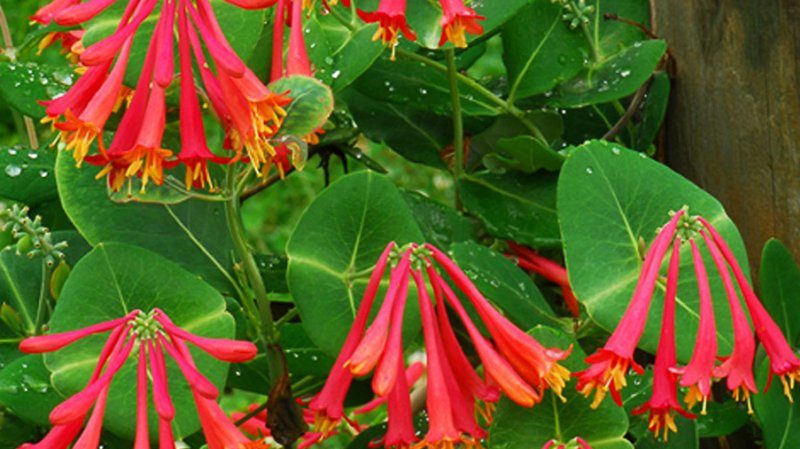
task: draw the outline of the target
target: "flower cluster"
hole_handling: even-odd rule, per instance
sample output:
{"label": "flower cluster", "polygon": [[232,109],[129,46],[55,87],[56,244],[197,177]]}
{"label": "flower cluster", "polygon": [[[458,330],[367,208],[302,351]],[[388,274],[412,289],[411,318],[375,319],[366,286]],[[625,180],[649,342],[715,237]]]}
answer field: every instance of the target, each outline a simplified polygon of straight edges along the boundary
{"label": "flower cluster", "polygon": [[[377,10],[371,12],[359,11],[359,16],[367,23],[378,23],[379,27],[372,40],[380,40],[386,45],[392,48],[392,57],[394,57],[394,50],[398,43],[400,32],[407,40],[416,41],[416,33],[408,26],[406,18],[406,0],[381,0]],[[467,46],[465,33],[478,35],[483,33],[483,29],[479,21],[485,19],[471,8],[465,5],[463,0],[439,0],[443,15],[441,20],[442,32],[439,45],[443,45],[448,41],[457,47],[463,48]],[[349,6],[349,0],[344,0],[344,5]]]}
{"label": "flower cluster", "polygon": [[[420,246],[413,244],[400,248],[392,243],[385,248],[374,269],[353,324],[327,381],[320,393],[311,400],[309,407],[315,414],[316,430],[327,436],[344,418],[344,400],[353,378],[373,373],[372,389],[379,398],[385,398],[388,409],[388,429],[383,441],[385,447],[410,447],[413,443],[434,448],[447,448],[459,443],[478,447],[486,432],[475,416],[482,416],[484,421],[490,421],[494,404],[503,392],[517,404],[530,407],[540,401],[546,388],[560,396],[570,372],[558,363],[568,355],[568,351],[545,348],[531,336],[514,325],[483,296],[460,268],[440,250],[428,244]],[[418,444],[412,420],[412,410],[409,392],[409,379],[406,373],[402,333],[410,280],[416,289],[422,324],[426,361],[428,432]],[[454,313],[462,323],[483,366],[483,378],[473,367],[457,337],[449,314]],[[443,274],[465,295],[491,336],[491,341],[481,333]],[[386,267],[390,266],[389,285],[372,323],[368,324]],[[433,291],[433,302],[428,290]]]}
{"label": "flower cluster", "polygon": [[561,443],[555,440],[551,440],[546,443],[541,449],[565,449],[569,448],[580,449],[592,449],[590,445],[581,437],[576,437],[571,441],[567,444]]}
{"label": "flower cluster", "polygon": [[175,449],[175,443],[172,431],[172,422],[176,412],[167,383],[166,356],[170,357],[181,371],[191,390],[209,449],[252,448],[266,448],[260,440],[251,441],[232,424],[216,402],[219,392],[215,385],[199,372],[187,345],[191,343],[217,359],[231,363],[245,362],[255,357],[257,349],[251,342],[206,338],[192,334],[176,326],[163,311],[156,309],[149,313],[136,310],[123,317],[77,330],[56,334],[32,337],[20,342],[20,350],[27,354],[53,352],[91,335],[110,332],[86,387],[54,408],[49,416],[53,427],[40,442],[23,444],[19,449],[65,449],[74,442],[73,448],[98,448],[109,390],[114,377],[129,359],[135,357],[137,361],[136,414],[135,449],[150,448],[148,424],[148,381],[152,385],[153,403],[158,416],[159,449]]}
{"label": "flower cluster", "polygon": [[[104,167],[98,176],[108,176],[109,185],[117,191],[131,178],[140,177],[143,189],[149,182],[162,184],[164,169],[184,165],[186,187],[203,188],[210,185],[208,163],[229,163],[241,160],[248,161],[259,174],[267,171],[276,152],[271,140],[281,125],[289,99],[285,93],[275,94],[268,89],[236,54],[224,35],[208,0],[129,0],[115,31],[109,36],[81,50],[78,58],[84,73],[67,93],[44,103],[47,115],[43,121],[52,123],[66,149],[72,152],[78,166],[85,162]],[[54,0],[34,14],[33,19],[42,24],[55,24],[65,27],[79,26],[96,17],[117,0]],[[177,154],[164,147],[163,139],[168,111],[165,91],[174,83],[176,26],[180,81],[180,150]],[[196,85],[203,88],[204,96],[224,127],[226,134],[225,147],[233,153],[225,157],[216,155],[208,148]],[[129,66],[134,39],[139,35],[142,23],[155,12],[158,16],[136,86],[133,90],[123,85],[126,71],[134,69]],[[112,114],[125,107],[110,146],[104,142],[103,135]],[[230,2],[245,7],[262,7],[266,2],[255,0],[239,0]],[[195,79],[195,65],[200,79]]]}
{"label": "flower cluster", "polygon": [[[649,428],[656,434],[662,432],[665,440],[669,431],[677,431],[674,419],[676,412],[691,419],[693,415],[683,409],[677,398],[677,386],[688,388],[684,400],[690,410],[696,403],[703,402],[702,413],[711,394],[711,382],[724,379],[735,400],[746,401],[751,412],[750,395],[757,392],[753,371],[756,341],[740,299],[740,293],[752,320],[755,332],[770,361],[770,380],[774,374],[780,377],[786,395],[791,400],[791,388],[800,375],[800,361],[775,322],[769,315],[754,292],[732,251],[719,232],[702,216],[690,216],[684,209],[673,214],[672,218],[660,231],[647,252],[639,278],[629,305],[614,332],[604,346],[585,360],[591,365],[584,371],[577,373],[579,391],[588,396],[594,393],[594,408],[598,405],[609,391],[616,403],[621,404],[620,390],[626,385],[626,374],[629,368],[642,375],[644,369],[633,360],[634,352],[644,330],[654,290],[658,280],[663,259],[670,252],[664,299],[664,310],[653,375],[653,390],[650,400],[637,409],[634,413],[649,413]],[[694,267],[700,301],[699,323],[693,355],[688,365],[677,367],[675,335],[675,307],[682,242],[688,242]],[[723,284],[733,324],[733,351],[725,357],[718,353],[716,322],[706,267],[699,245],[701,241],[707,250]],[[730,274],[731,270],[738,288],[738,293]]]}

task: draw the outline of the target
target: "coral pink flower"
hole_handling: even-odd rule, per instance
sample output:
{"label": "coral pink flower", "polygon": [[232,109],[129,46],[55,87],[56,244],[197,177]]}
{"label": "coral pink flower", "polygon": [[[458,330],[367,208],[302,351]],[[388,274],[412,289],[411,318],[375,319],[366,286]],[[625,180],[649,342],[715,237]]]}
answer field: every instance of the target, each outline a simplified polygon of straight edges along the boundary
{"label": "coral pink flower", "polygon": [[732,354],[719,366],[715,368],[714,376],[720,378],[727,378],[727,386],[733,393],[735,399],[747,402],[748,406],[748,412],[752,413],[750,394],[757,392],[752,367],[755,355],[755,339],[729,274],[722,255],[715,244],[704,231],[700,231],[723,283],[731,312],[734,336],[734,346]]}
{"label": "coral pink flower", "polygon": [[486,18],[479,15],[472,9],[466,6],[462,0],[440,0],[443,13],[441,24],[443,30],[439,43],[440,47],[449,41],[455,46],[461,48],[467,48],[465,33],[476,35],[483,34],[483,27],[477,22]]}
{"label": "coral pink flower", "polygon": [[394,60],[395,56],[395,49],[398,44],[399,36],[401,32],[405,38],[414,42],[417,38],[416,34],[411,30],[406,21],[406,0],[381,0],[377,10],[373,12],[358,11],[359,16],[366,22],[371,23],[375,22],[379,23],[379,27],[373,37],[373,41],[381,40],[387,46],[391,47],[392,52],[391,59]]}
{"label": "coral pink flower", "polygon": [[156,309],[148,314],[137,310],[121,318],[90,326],[80,330],[26,339],[19,346],[27,350],[38,352],[55,351],[84,337],[102,332],[112,331],[98,357],[97,364],[85,388],[51,410],[50,420],[54,427],[39,443],[22,445],[19,449],[65,449],[75,442],[72,449],[93,449],[99,446],[109,387],[114,377],[128,360],[134,350],[138,350],[136,377],[136,427],[134,449],[149,449],[148,412],[148,379],[152,385],[153,401],[159,420],[159,448],[164,449],[175,449],[175,444],[171,426],[176,411],[169,392],[164,350],[174,360],[182,372],[194,396],[210,449],[266,449],[260,439],[252,441],[241,433],[227,418],[214,400],[218,394],[217,388],[199,372],[184,341],[189,341],[216,358],[228,361],[247,361],[255,357],[255,346],[248,342],[200,337],[177,327],[163,311]]}
{"label": "coral pink flower", "polygon": [[381,254],[370,278],[359,308],[344,344],[322,389],[309,403],[309,408],[315,415],[315,428],[321,433],[326,436],[335,429],[344,416],[344,400],[353,379],[350,369],[346,365],[359,345],[363,336],[387,263],[389,256],[395,248],[394,242],[388,244]]}
{"label": "coral pink flower", "polygon": [[776,323],[769,315],[754,292],[735,258],[731,249],[713,226],[706,220],[701,217],[700,220],[706,228],[732,270],[743,296],[753,322],[756,334],[763,346],[770,361],[770,382],[773,375],[778,375],[782,382],[785,394],[789,400],[793,401],[791,389],[800,377],[800,361]]}
{"label": "coral pink flower", "polygon": [[[352,375],[362,376],[374,371],[372,386],[378,398],[386,398],[389,414],[389,430],[382,442],[388,447],[410,447],[416,440],[411,415],[408,388],[413,381],[405,370],[402,329],[409,277],[414,279],[422,321],[426,356],[427,401],[426,408],[430,420],[429,431],[419,445],[429,447],[450,447],[460,442],[473,447],[487,434],[477,418],[482,416],[484,424],[490,421],[494,402],[498,400],[502,391],[519,404],[530,407],[540,400],[545,389],[549,388],[559,394],[570,373],[557,363],[566,356],[567,351],[543,348],[537,341],[504,318],[480,293],[456,264],[434,246],[409,244],[393,259],[398,261],[391,271],[388,290],[371,325],[366,327],[378,286],[384,274],[388,252],[399,250],[391,243],[376,266],[354,324],[322,392],[311,401],[310,408],[317,412],[316,430],[323,439],[343,417],[343,400],[352,378],[341,371],[345,367]],[[461,320],[484,366],[485,379],[481,378],[466,356],[454,332],[447,310],[448,306]],[[497,344],[497,348],[481,334],[456,295],[435,267],[441,267],[457,287],[468,297]],[[428,286],[433,288],[435,305],[428,293]],[[374,401],[363,408],[372,409],[378,404]]]}
{"label": "coral pink flower", "polygon": [[291,25],[286,65],[286,75],[289,76],[295,75],[312,76],[311,65],[307,53],[304,35],[302,18],[303,16],[303,0],[292,0]]}
{"label": "coral pink flower", "polygon": [[592,405],[594,409],[601,403],[607,392],[611,392],[613,400],[621,406],[621,398],[619,391],[627,385],[625,377],[630,366],[640,374],[644,371],[633,359],[633,355],[644,330],[657,276],[658,276],[661,262],[668,248],[678,223],[684,212],[680,210],[661,231],[652,244],[645,258],[640,276],[628,307],[612,335],[603,347],[585,360],[591,365],[585,370],[576,374],[578,378],[578,390],[588,397],[594,391],[595,396]]}
{"label": "coral pink flower", "polygon": [[[235,53],[223,34],[208,0],[129,0],[116,30],[109,36],[84,49],[77,41],[71,40],[75,53],[80,52],[80,62],[88,69],[65,95],[45,103],[47,116],[43,121],[52,122],[67,150],[72,151],[78,165],[85,160],[103,167],[98,177],[107,176],[110,187],[117,191],[132,177],[140,177],[143,190],[149,182],[160,184],[164,182],[164,171],[182,163],[186,169],[186,188],[211,186],[207,162],[226,164],[238,160],[243,150],[247,150],[247,158],[258,172],[275,152],[270,141],[278,130],[286,113],[282,108],[290,101],[287,97],[270,92]],[[33,19],[43,24],[54,22],[64,26],[82,25],[107,9],[116,0],[54,0],[37,12]],[[233,158],[215,156],[208,148],[194,82],[192,58],[196,61],[208,99],[226,129],[226,141],[235,153]],[[175,20],[179,23],[177,36],[182,76],[180,85],[181,149],[177,157],[162,144],[168,110],[165,98],[174,76]],[[143,22],[154,12],[158,17],[135,94],[123,84],[132,44]],[[111,148],[105,147],[102,137],[106,122],[126,101],[132,103],[125,111]],[[229,0],[233,4],[249,9],[272,5],[276,0]],[[59,36],[53,34],[41,45],[48,45]],[[97,152],[92,153],[94,141],[98,143]]]}
{"label": "coral pink flower", "polygon": [[672,371],[677,362],[677,358],[675,338],[675,313],[679,267],[680,263],[680,238],[676,237],[673,243],[673,249],[670,259],[661,325],[661,332],[654,366],[653,387],[651,398],[645,403],[633,410],[633,414],[649,413],[649,422],[648,427],[657,437],[661,432],[663,440],[667,442],[669,431],[677,432],[674,416],[676,412],[690,419],[695,417],[683,410],[677,398],[677,375]]}
{"label": "coral pink flower", "polygon": [[555,262],[540,255],[531,249],[513,242],[509,242],[509,246],[516,256],[513,259],[520,267],[528,271],[535,273],[556,284],[560,287],[567,307],[573,316],[577,318],[581,315],[577,299],[570,285],[566,269]]}
{"label": "coral pink flower", "polygon": [[689,388],[684,399],[690,409],[697,403],[702,401],[703,405],[701,413],[705,414],[707,401],[711,393],[711,385],[717,354],[717,343],[716,326],[714,312],[708,278],[704,262],[695,241],[691,239],[691,245],[700,301],[700,318],[694,352],[690,363],[679,371],[682,375],[680,385]]}

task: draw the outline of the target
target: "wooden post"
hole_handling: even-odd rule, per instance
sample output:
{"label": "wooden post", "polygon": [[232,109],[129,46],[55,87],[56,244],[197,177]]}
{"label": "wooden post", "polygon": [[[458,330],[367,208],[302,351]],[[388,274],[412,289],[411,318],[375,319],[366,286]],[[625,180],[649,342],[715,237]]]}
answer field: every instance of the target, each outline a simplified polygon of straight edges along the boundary
{"label": "wooden post", "polygon": [[716,196],[739,227],[750,255],[751,267],[756,268],[764,242],[773,235],[783,241],[796,255],[800,255],[800,96],[800,2],[791,0],[655,0],[654,21],[656,34],[668,41],[678,66],[666,124],[666,159],[668,164]]}

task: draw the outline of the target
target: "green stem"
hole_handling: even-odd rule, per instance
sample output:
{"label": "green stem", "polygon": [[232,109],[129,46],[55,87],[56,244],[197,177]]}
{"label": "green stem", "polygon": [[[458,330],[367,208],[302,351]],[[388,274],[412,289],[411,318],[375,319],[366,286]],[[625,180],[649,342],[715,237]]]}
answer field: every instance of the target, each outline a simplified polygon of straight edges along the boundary
{"label": "green stem", "polygon": [[455,198],[455,208],[462,211],[462,205],[459,192],[459,182],[463,175],[464,163],[463,159],[464,151],[464,143],[463,120],[458,83],[458,72],[455,61],[455,51],[452,48],[445,50],[447,65],[452,107],[453,131],[454,161],[453,170]]}
{"label": "green stem", "polygon": [[[546,139],[539,129],[525,116],[525,112],[508,102],[499,97],[478,82],[469,77],[457,72],[455,76],[456,80],[473,90],[489,101],[493,103],[505,112],[516,118],[530,133],[543,142],[547,143]],[[447,74],[450,73],[449,68],[445,65],[417,53],[398,47],[395,54],[407,59],[419,62]]]}
{"label": "green stem", "polygon": [[52,274],[51,270],[48,266],[47,262],[43,258],[42,263],[42,279],[40,289],[39,301],[38,302],[34,335],[41,335],[46,319],[46,315],[45,310],[49,309],[49,300],[50,278]]}
{"label": "green stem", "polygon": [[255,298],[246,292],[242,295],[241,299],[247,315],[257,331],[259,337],[266,350],[270,378],[273,382],[280,378],[286,370],[284,363],[285,357],[275,351],[281,351],[279,343],[279,333],[272,314],[270,301],[268,297],[266,287],[259,271],[254,257],[247,243],[243,224],[240,213],[240,200],[236,191],[237,185],[237,171],[235,165],[231,165],[227,172],[227,194],[228,200],[225,204],[226,218],[236,254]]}

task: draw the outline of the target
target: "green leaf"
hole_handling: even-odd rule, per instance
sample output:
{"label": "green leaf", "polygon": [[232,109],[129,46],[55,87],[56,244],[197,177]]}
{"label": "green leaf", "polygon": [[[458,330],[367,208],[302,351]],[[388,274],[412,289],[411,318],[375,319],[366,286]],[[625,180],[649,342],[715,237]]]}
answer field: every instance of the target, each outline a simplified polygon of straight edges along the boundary
{"label": "green leaf", "polygon": [[289,292],[286,280],[286,273],[288,265],[288,258],[284,255],[268,255],[256,254],[255,257],[258,268],[269,292],[284,293]]}
{"label": "green leaf", "polygon": [[[514,139],[524,136],[532,137],[529,130],[515,117],[509,114],[498,116],[490,126],[475,136],[472,140],[472,145],[480,156],[497,152],[500,145],[507,145],[507,139]],[[551,142],[561,137],[564,131],[564,126],[561,114],[551,111],[539,110],[526,113],[525,117],[539,129],[547,141]],[[549,153],[556,153],[554,150]]]}
{"label": "green leaf", "polygon": [[189,200],[177,205],[167,205],[132,203],[118,204],[109,200],[105,182],[94,178],[98,168],[85,165],[81,169],[76,168],[70,154],[62,152],[58,156],[56,166],[56,179],[63,207],[77,229],[90,244],[96,245],[102,242],[123,242],[147,248],[176,262],[225,292],[230,292],[234,281],[230,273],[233,246],[230,239],[222,204],[198,200]]}
{"label": "green leaf", "polygon": [[[585,398],[568,385],[563,392],[567,402],[562,402],[550,392],[546,393],[541,403],[529,409],[518,406],[505,398],[500,400],[489,434],[488,449],[524,449],[539,448],[552,439],[566,443],[576,437],[581,437],[594,449],[633,449],[633,445],[624,438],[628,427],[628,421],[625,410],[606,400],[595,410],[590,408],[591,398]],[[544,346],[566,347],[574,342],[564,335],[552,329],[539,327],[531,332]],[[578,345],[574,345],[572,353],[564,364],[573,371],[580,369],[585,355]]]}
{"label": "green leaf", "polygon": [[[776,381],[768,391],[753,396],[753,407],[763,432],[763,443],[764,449],[788,449],[800,447],[800,395],[795,387],[792,391],[794,403],[790,403],[783,393],[780,383]],[[769,360],[765,358],[756,370],[756,381],[759,386],[765,385],[769,376]]]}
{"label": "green leaf", "polygon": [[503,60],[507,68],[510,86],[509,99],[523,98],[547,92],[561,82],[569,80],[583,69],[586,50],[585,37],[578,31],[569,29],[568,25],[562,18],[563,13],[561,5],[547,0],[535,0],[522,9],[503,27],[502,36],[504,49]]}
{"label": "green leaf", "polygon": [[[585,305],[590,317],[606,330],[613,330],[626,309],[638,278],[642,263],[640,238],[649,246],[659,228],[669,220],[668,212],[688,205],[690,214],[703,216],[713,224],[725,238],[746,271],[748,266],[743,243],[735,226],[717,200],[678,174],[646,156],[603,141],[592,141],[572,151],[562,169],[558,187],[558,212],[570,281],[578,299]],[[697,290],[691,254],[687,244],[682,250],[677,306],[677,344],[679,360],[687,363],[694,347],[699,315]],[[707,254],[706,264],[714,298],[720,353],[725,354],[730,350],[732,341],[730,314],[719,277]],[[644,350],[654,352],[657,346],[662,302],[656,298],[651,307],[650,319],[639,345]],[[705,253],[704,244],[700,243],[701,250]]]}
{"label": "green leaf", "polygon": [[771,239],[765,245],[762,253],[760,275],[761,297],[763,303],[770,315],[778,324],[787,337],[790,344],[796,343],[800,337],[800,308],[797,304],[800,300],[800,272],[792,254],[781,242],[775,239]]}
{"label": "green leaf", "polygon": [[[446,73],[419,62],[402,59],[391,61],[385,57],[375,62],[369,70],[353,84],[358,91],[376,100],[388,102],[398,105],[409,105],[441,115],[450,115],[452,106],[448,78]],[[501,111],[500,107],[489,100],[478,90],[461,82],[459,86],[462,111],[465,115],[488,116],[498,115]]]}
{"label": "green leaf", "polygon": [[637,136],[635,149],[640,150],[646,150],[653,143],[657,136],[666,115],[671,88],[669,76],[666,72],[659,72],[654,75],[646,97],[642,105],[642,118],[637,127]]}
{"label": "green leaf", "polygon": [[24,443],[32,441],[40,435],[38,428],[21,420],[15,416],[5,412],[0,412],[0,447],[13,448],[21,446]]}
{"label": "green leaf", "polygon": [[[230,4],[222,0],[210,0],[217,19],[227,40],[231,45],[236,53],[243,61],[247,61],[253,52],[261,34],[262,29],[266,26],[266,10],[246,10]],[[142,70],[154,29],[160,15],[161,7],[156,7],[156,14],[152,14],[142,23],[135,36],[125,77],[126,85],[135,86]],[[117,28],[124,10],[128,4],[121,2],[110,7],[96,18],[88,22],[84,27],[86,31],[83,38],[84,46],[87,47],[113,34]]]}
{"label": "green leaf", "polygon": [[420,193],[404,191],[403,196],[415,219],[425,237],[425,241],[433,244],[442,249],[447,249],[454,243],[467,241],[472,239],[476,230],[474,224],[468,219],[461,215],[453,209],[429,198]]}
{"label": "green leaf", "polygon": [[592,65],[574,78],[558,86],[548,101],[550,105],[566,108],[576,108],[592,104],[605,103],[625,97],[635,92],[652,75],[667,47],[665,42],[661,40],[650,40],[640,42],[601,62]]}
{"label": "green leaf", "polygon": [[642,39],[646,38],[645,34],[638,28],[627,23],[615,20],[605,20],[604,15],[610,14],[648,26],[650,19],[649,3],[636,0],[596,0],[587,2],[595,5],[599,22],[600,49],[603,55],[612,55]]}
{"label": "green leaf", "polygon": [[506,313],[509,318],[522,329],[529,329],[539,325],[560,325],[559,321],[533,281],[512,262],[495,250],[480,245],[474,242],[464,242],[452,245],[451,252],[454,260],[465,272],[485,296]]}
{"label": "green leaf", "polygon": [[0,371],[0,404],[14,412],[14,414],[27,421],[44,426],[50,426],[48,417],[51,410],[66,398],[60,394],[53,388],[50,378],[51,374],[44,364],[42,355],[27,355],[17,359]]}
{"label": "green leaf", "polygon": [[[124,244],[110,243],[99,245],[76,265],[64,287],[51,321],[51,332],[56,333],[80,328],[96,323],[120,317],[137,308],[147,312],[156,307],[164,310],[177,325],[190,332],[206,337],[231,338],[234,333],[234,321],[226,311],[224,299],[217,291],[174,263],[144,249]],[[52,380],[57,390],[65,395],[70,395],[84,389],[108,334],[100,334],[88,338],[75,345],[45,355],[45,363],[52,372]],[[116,375],[110,389],[104,428],[121,437],[131,439],[135,432],[135,391],[137,358],[134,353]],[[187,436],[199,428],[190,391],[175,363],[167,356],[170,394],[177,410],[174,427],[177,439]],[[228,366],[193,348],[192,353],[199,370],[217,386],[223,385]],[[153,430],[157,424],[155,413],[151,411],[150,423]]]}
{"label": "green leaf", "polygon": [[377,101],[353,88],[345,90],[342,95],[359,129],[371,140],[383,143],[408,160],[439,168],[445,168],[440,153],[452,140],[452,118],[421,110],[410,104],[397,104],[386,101]]}
{"label": "green leaf", "polygon": [[696,423],[698,435],[702,438],[711,438],[728,435],[733,433],[745,425],[750,421],[750,416],[747,412],[745,405],[737,402],[733,399],[729,399],[722,403],[714,402],[709,402],[707,406],[707,414],[698,414]]}
{"label": "green leaf", "polygon": [[541,169],[549,171],[558,171],[565,160],[563,156],[534,137],[524,135],[511,138],[503,138],[498,140],[496,146],[498,151],[487,154],[483,157],[483,162],[490,171],[503,173],[506,169],[516,170],[528,174],[533,173]]}
{"label": "green leaf", "polygon": [[318,80],[310,77],[297,75],[276,80],[268,86],[274,93],[285,93],[293,100],[285,109],[287,114],[282,124],[278,135],[291,135],[302,137],[312,133],[320,128],[325,124],[333,110],[333,96],[330,88]]}
{"label": "green leaf", "polygon": [[555,207],[556,201],[556,176],[547,174],[528,176],[517,173],[510,173],[503,175],[488,173],[477,173],[464,176],[459,183],[461,198],[467,210],[481,219],[493,236],[513,240],[523,244],[538,247],[552,247],[560,244],[560,239]]}
{"label": "green leaf", "polygon": [[5,174],[0,175],[0,197],[30,205],[35,205],[58,198],[53,171],[55,163],[55,152],[46,149],[34,150],[19,146],[0,148],[0,166]]}
{"label": "green leaf", "polygon": [[74,74],[66,67],[53,67],[32,62],[0,62],[0,97],[11,107],[23,114],[38,119],[45,116],[45,109],[37,102],[51,99],[61,95],[68,90],[74,80]]}
{"label": "green leaf", "polygon": [[[340,178],[314,200],[304,212],[287,245],[287,252],[289,259],[288,284],[308,335],[316,345],[331,354],[337,354],[346,336],[368,281],[367,277],[353,275],[372,267],[387,244],[392,240],[401,245],[410,242],[421,242],[423,237],[408,207],[397,189],[387,178],[365,170]],[[411,326],[418,326],[417,320],[408,317],[405,322]]]}
{"label": "green leaf", "polygon": [[340,92],[351,84],[357,79],[378,59],[385,48],[380,42],[373,42],[372,37],[378,28],[378,24],[365,24],[352,31],[345,28],[345,40],[341,42],[330,42],[335,39],[327,39],[330,28],[326,23],[335,20],[330,14],[321,18],[314,14],[323,23],[318,27],[308,27],[312,30],[318,29],[322,31],[321,35],[309,34],[309,41],[319,45],[320,39],[326,39],[328,49],[323,54],[321,49],[314,53],[321,56],[312,60],[316,69],[315,76],[330,86],[334,92]]}

